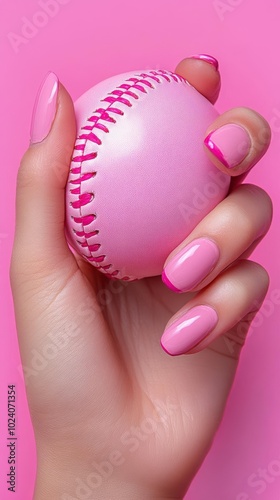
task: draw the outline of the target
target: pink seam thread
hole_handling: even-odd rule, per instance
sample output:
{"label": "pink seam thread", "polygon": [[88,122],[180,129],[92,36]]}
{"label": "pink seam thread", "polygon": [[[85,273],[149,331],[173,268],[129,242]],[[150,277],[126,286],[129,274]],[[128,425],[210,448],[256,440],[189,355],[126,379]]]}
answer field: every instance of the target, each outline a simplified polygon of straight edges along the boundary
{"label": "pink seam thread", "polygon": [[[109,134],[110,130],[99,120],[114,124],[117,123],[116,118],[110,115],[124,116],[124,112],[116,106],[118,102],[132,108],[133,104],[130,99],[138,100],[139,96],[132,90],[138,90],[144,94],[147,94],[147,89],[155,89],[151,81],[160,84],[164,81],[170,83],[173,81],[177,83],[183,82],[189,84],[184,78],[174,73],[163,70],[153,70],[127,79],[126,82],[119,86],[107,95],[101,102],[108,103],[108,106],[104,108],[98,108],[87,120],[87,124],[81,129],[86,132],[78,136],[77,141],[82,139],[86,142],[76,145],[73,150],[77,152],[77,156],[73,156],[72,161],[74,164],[70,170],[71,174],[80,176],[69,181],[74,187],[69,191],[77,196],[77,200],[71,203],[73,208],[79,210],[79,217],[72,217],[75,223],[82,225],[82,231],[72,230],[77,237],[84,238],[83,242],[76,240],[82,249],[85,248],[94,253],[100,250],[101,244],[99,243],[91,245],[88,244],[88,238],[99,234],[99,229],[92,232],[86,232],[86,227],[97,218],[96,214],[82,216],[81,211],[82,207],[92,202],[94,198],[94,193],[85,193],[81,194],[81,185],[83,181],[95,176],[97,172],[86,173],[82,174],[82,168],[83,162],[96,159],[98,155],[97,151],[83,155],[88,140],[98,146],[102,145],[102,141],[97,134],[99,130]],[[111,273],[112,263],[97,267],[110,278],[116,278],[121,271],[115,270]],[[90,262],[102,264],[107,256],[102,254],[88,256],[81,252],[84,258]],[[129,281],[135,278],[126,276],[121,279]]]}

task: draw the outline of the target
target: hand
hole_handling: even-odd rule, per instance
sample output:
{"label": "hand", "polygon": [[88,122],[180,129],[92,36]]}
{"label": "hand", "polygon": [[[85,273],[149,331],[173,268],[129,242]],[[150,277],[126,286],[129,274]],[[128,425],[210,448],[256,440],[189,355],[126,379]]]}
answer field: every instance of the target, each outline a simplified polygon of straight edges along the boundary
{"label": "hand", "polygon": [[[269,197],[262,189],[251,185],[238,185],[239,180],[264,154],[269,144],[270,132],[267,122],[254,111],[244,108],[233,109],[220,116],[204,135],[220,126],[231,123],[242,125],[250,136],[250,150],[241,158],[239,149],[227,151],[215,158],[213,150],[204,148],[216,167],[234,177],[231,192],[195,229],[167,259],[164,277],[169,286],[188,293],[174,293],[157,277],[129,283],[109,280],[70,251],[64,236],[64,193],[76,131],[72,101],[64,87],[59,83],[56,115],[49,133],[45,138],[33,129],[33,143],[23,157],[18,175],[16,229],[11,266],[11,279],[20,348],[30,410],[36,438],[38,465],[34,499],[146,500],[181,499],[208,451],[221,419],[238,363],[238,358],[250,323],[264,299],[268,285],[268,275],[262,267],[245,259],[270,227],[272,209]],[[217,99],[220,86],[220,75],[213,63],[189,57],[175,69],[213,103]],[[200,264],[187,259],[178,264],[177,253],[194,240],[210,239],[206,265],[199,252]],[[180,327],[186,313],[197,326]],[[228,148],[228,141],[220,136],[215,138],[219,148]],[[180,356],[170,356],[160,347],[161,336],[164,348],[173,355],[184,353]],[[200,306],[199,313],[194,321],[192,308]],[[173,322],[182,332],[174,337]],[[236,165],[229,169],[226,160]]]}

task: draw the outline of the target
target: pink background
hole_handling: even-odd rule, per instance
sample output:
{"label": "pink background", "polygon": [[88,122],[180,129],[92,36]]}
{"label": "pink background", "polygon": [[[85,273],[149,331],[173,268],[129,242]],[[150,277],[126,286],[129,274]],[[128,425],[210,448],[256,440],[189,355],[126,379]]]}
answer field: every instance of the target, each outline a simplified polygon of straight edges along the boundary
{"label": "pink background", "polygon": [[[238,373],[223,420],[212,447],[186,498],[193,500],[213,499],[218,500],[279,500],[280,496],[280,365],[279,361],[280,343],[279,331],[280,319],[280,305],[274,299],[280,286],[279,243],[279,220],[280,200],[279,191],[280,99],[279,31],[280,5],[278,0],[194,0],[143,0],[136,2],[125,0],[99,2],[90,0],[48,0],[57,7],[54,17],[37,15],[47,0],[0,0],[2,77],[1,82],[1,117],[3,141],[1,150],[2,178],[0,233],[2,294],[1,299],[0,371],[0,498],[4,500],[11,497],[23,500],[31,500],[35,473],[35,447],[19,368],[20,362],[17,345],[11,295],[9,289],[8,269],[14,229],[14,205],[16,173],[21,156],[28,145],[30,116],[37,88],[48,69],[55,71],[74,99],[96,82],[118,73],[136,69],[161,68],[174,69],[177,63],[187,55],[204,52],[215,55],[219,59],[222,76],[222,91],[217,107],[220,112],[232,107],[242,105],[254,108],[266,117],[272,126],[273,138],[269,152],[249,176],[248,180],[257,183],[267,190],[273,199],[275,209],[274,222],[269,235],[254,254],[254,258],[267,268],[272,279],[265,305],[243,351]],[[17,494],[7,493],[6,482],[7,465],[6,430],[7,410],[6,387],[9,382],[17,384],[18,401],[17,428],[18,441],[17,446]],[[42,26],[28,35],[16,48],[9,39],[11,32],[21,36],[26,19]],[[256,482],[262,469],[268,469],[268,476]]]}

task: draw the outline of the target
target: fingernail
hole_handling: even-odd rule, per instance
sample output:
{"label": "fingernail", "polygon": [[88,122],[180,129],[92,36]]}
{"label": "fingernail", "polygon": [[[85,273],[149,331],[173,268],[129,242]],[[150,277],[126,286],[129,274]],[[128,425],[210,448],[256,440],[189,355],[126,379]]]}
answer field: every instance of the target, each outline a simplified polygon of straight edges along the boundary
{"label": "fingernail", "polygon": [[162,336],[161,341],[162,348],[169,354],[174,356],[186,353],[190,350],[206,337],[214,328],[218,321],[218,316],[215,310],[209,306],[202,305],[191,308],[186,314],[179,318],[165,330]]}
{"label": "fingernail", "polygon": [[197,54],[199,55],[194,55],[190,56],[190,58],[202,60],[214,66],[217,71],[219,67],[219,65],[218,60],[213,57],[209,55],[205,54]]}
{"label": "fingernail", "polygon": [[246,129],[239,125],[235,124],[227,124],[213,131],[205,138],[204,143],[207,148],[212,152],[223,165],[230,169],[238,165],[245,159],[249,152],[251,147],[251,139]]}
{"label": "fingernail", "polygon": [[31,144],[38,143],[44,140],[50,132],[53,121],[55,117],[57,104],[58,86],[59,82],[57,76],[53,72],[49,72],[43,82],[40,88],[35,101],[32,118],[30,136],[31,134]]}
{"label": "fingernail", "polygon": [[162,275],[163,282],[172,290],[176,292],[184,292],[192,290],[197,285],[213,270],[219,259],[220,254],[218,246],[211,240],[206,238],[200,238],[193,241],[177,253],[168,263],[164,269]]}

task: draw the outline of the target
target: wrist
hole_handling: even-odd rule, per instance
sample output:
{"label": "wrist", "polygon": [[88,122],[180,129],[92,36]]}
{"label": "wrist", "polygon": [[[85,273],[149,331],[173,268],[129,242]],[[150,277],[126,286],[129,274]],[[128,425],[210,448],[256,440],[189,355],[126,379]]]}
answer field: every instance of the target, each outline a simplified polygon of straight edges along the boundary
{"label": "wrist", "polygon": [[129,455],[124,462],[126,467],[122,467],[122,463],[116,453],[110,456],[111,460],[101,460],[95,457],[90,449],[78,446],[71,445],[66,442],[47,443],[41,439],[37,443],[37,471],[35,488],[33,500],[131,500],[182,500],[188,489],[186,479],[180,482],[180,476],[170,478],[168,473],[161,474],[156,464],[154,469],[149,467],[149,475],[145,467],[145,462],[139,461],[137,467]]}
{"label": "wrist", "polygon": [[114,477],[103,477],[92,470],[85,470],[69,465],[66,469],[65,464],[62,470],[60,467],[50,468],[46,463],[44,466],[38,463],[35,488],[33,500],[48,500],[52,499],[59,500],[148,500],[182,500],[182,497],[174,496],[157,491],[146,485],[135,484],[128,478]]}
{"label": "wrist", "polygon": [[41,481],[36,481],[36,485],[33,500],[50,500],[50,498],[57,500],[133,500],[182,500],[182,497],[172,497],[154,492],[152,490],[122,481],[114,483],[114,482],[105,481],[103,485],[100,489],[90,487],[88,484],[83,481],[78,481],[72,488],[71,485],[72,481],[67,482],[67,478],[63,478],[60,484],[52,483],[49,479],[43,482]]}

